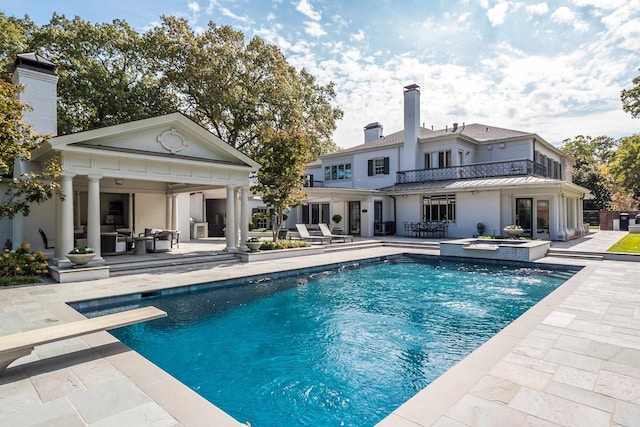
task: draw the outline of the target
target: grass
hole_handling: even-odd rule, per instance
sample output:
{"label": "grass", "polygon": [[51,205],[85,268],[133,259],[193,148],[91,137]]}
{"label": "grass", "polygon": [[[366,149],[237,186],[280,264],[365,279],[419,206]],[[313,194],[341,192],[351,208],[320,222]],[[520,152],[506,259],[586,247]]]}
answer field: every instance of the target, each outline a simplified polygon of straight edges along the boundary
{"label": "grass", "polygon": [[640,253],[640,234],[628,234],[608,249],[608,252],[615,252],[636,253]]}
{"label": "grass", "polygon": [[0,277],[0,286],[20,285],[23,284],[36,284],[41,282],[41,276],[14,276],[10,277]]}

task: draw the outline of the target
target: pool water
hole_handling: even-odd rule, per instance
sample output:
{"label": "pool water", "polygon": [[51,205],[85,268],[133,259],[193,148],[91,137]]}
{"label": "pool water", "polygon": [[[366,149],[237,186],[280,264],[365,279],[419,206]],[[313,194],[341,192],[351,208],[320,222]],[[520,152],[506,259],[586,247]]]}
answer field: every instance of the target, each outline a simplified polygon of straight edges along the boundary
{"label": "pool water", "polygon": [[567,276],[555,277],[550,271],[528,268],[508,268],[487,264],[454,263],[436,260],[417,262],[386,262],[273,280],[264,279],[248,284],[220,289],[145,300],[139,305],[154,305],[168,312],[167,318],[115,330],[115,336],[241,422],[250,422],[253,427],[292,426],[372,426],[499,331],[566,280]]}

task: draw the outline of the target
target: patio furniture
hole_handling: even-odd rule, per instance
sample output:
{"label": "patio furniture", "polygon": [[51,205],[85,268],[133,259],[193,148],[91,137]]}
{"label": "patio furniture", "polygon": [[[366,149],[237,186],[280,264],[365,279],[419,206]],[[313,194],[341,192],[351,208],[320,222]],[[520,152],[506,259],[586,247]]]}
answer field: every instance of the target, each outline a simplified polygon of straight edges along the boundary
{"label": "patio furniture", "polygon": [[110,254],[123,253],[127,251],[127,245],[126,236],[120,234],[116,232],[112,232],[108,233],[101,233],[101,254]]}
{"label": "patio furniture", "polygon": [[320,223],[318,225],[321,232],[324,237],[329,237],[331,243],[335,240],[339,240],[343,242],[347,241],[352,242],[353,240],[353,236],[351,235],[337,235],[333,234],[327,225],[328,224]]}
{"label": "patio furniture", "polygon": [[28,331],[0,337],[0,375],[12,363],[19,358],[29,355],[33,351],[35,346],[45,344],[92,333],[126,326],[140,322],[166,317],[166,312],[152,306],[146,307],[68,323]]}
{"label": "patio furniture", "polygon": [[331,238],[324,236],[312,236],[307,229],[305,224],[296,224],[296,229],[300,235],[300,239],[305,241],[314,242],[320,242],[321,245],[325,242],[331,243]]}
{"label": "patio furniture", "polygon": [[[53,245],[53,241],[49,241],[44,231],[40,228],[39,227],[39,232],[43,241],[44,247],[46,249],[53,249],[56,247]],[[51,242],[51,245],[48,244]]]}
{"label": "patio furniture", "polygon": [[140,235],[146,237],[145,242],[145,250],[148,252],[163,252],[170,251],[173,247],[174,239],[179,239],[179,237],[173,237],[176,231],[155,229],[150,229],[146,228],[144,233]]}

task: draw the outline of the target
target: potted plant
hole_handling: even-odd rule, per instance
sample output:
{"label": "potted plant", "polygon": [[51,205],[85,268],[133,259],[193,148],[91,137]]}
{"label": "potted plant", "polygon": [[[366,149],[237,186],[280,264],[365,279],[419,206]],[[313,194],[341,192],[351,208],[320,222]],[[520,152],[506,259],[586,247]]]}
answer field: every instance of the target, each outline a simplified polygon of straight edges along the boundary
{"label": "potted plant", "polygon": [[476,227],[477,227],[478,235],[483,235],[483,234],[485,230],[485,225],[483,223],[479,222]]}
{"label": "potted plant", "polygon": [[510,238],[516,238],[520,236],[524,231],[520,226],[513,224],[510,225],[505,227],[503,230]]}
{"label": "potted plant", "polygon": [[339,225],[340,221],[341,223],[342,217],[340,214],[336,214],[332,216],[332,220],[334,223],[335,224],[332,230],[334,234],[340,234],[343,230],[343,228]]}
{"label": "potted plant", "polygon": [[245,243],[247,247],[248,248],[249,248],[251,252],[255,252],[258,251],[263,244],[264,242],[258,238],[256,237],[252,237],[248,239],[247,239]]}
{"label": "potted plant", "polygon": [[95,253],[93,249],[89,247],[75,247],[67,254],[67,258],[74,264],[78,265],[82,265],[86,264],[92,260],[95,255]]}

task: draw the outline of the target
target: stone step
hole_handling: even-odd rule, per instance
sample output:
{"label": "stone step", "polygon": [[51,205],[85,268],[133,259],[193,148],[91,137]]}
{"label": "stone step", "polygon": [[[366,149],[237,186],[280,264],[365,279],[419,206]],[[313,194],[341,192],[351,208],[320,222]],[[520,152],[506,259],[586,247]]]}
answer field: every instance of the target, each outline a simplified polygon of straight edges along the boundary
{"label": "stone step", "polygon": [[221,254],[177,257],[151,260],[144,260],[137,262],[128,262],[112,263],[109,265],[110,269],[110,277],[134,274],[161,272],[165,272],[179,268],[182,271],[190,271],[211,268],[226,262],[239,262],[239,256],[236,254],[226,254]]}
{"label": "stone step", "polygon": [[547,256],[556,257],[575,258],[593,260],[604,260],[604,256],[598,253],[586,252],[575,251],[565,250],[551,249],[547,251]]}

